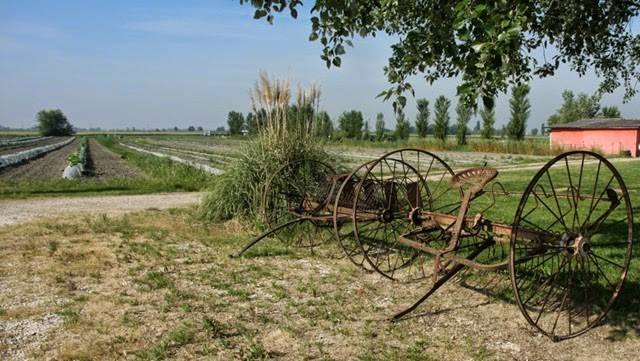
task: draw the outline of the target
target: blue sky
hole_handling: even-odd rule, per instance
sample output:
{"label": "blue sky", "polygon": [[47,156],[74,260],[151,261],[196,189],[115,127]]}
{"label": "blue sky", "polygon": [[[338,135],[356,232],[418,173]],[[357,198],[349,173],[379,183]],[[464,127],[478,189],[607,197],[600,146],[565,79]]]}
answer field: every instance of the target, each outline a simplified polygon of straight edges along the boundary
{"label": "blue sky", "polygon": [[[309,21],[279,17],[273,26],[252,19],[253,11],[248,5],[240,6],[238,1],[51,1],[1,0],[0,5],[0,125],[16,127],[33,125],[36,112],[44,108],[61,108],[77,127],[125,128],[159,128],[194,125],[212,128],[226,124],[226,115],[231,109],[246,112],[249,108],[249,91],[262,70],[302,85],[317,83],[322,89],[322,105],[335,119],[343,110],[361,110],[367,119],[374,120],[376,112],[384,112],[388,127],[393,125],[391,104],[375,97],[387,85],[382,69],[390,53],[391,38],[356,39],[354,49],[349,49],[340,69],[327,70],[320,58],[320,44],[308,42]],[[529,127],[537,127],[561,105],[561,91],[566,88],[591,93],[596,89],[598,81],[592,73],[582,78],[563,68],[554,78],[533,81],[531,96],[532,110]],[[446,79],[430,86],[416,78],[416,96],[432,100],[440,94],[455,98],[456,79]],[[638,96],[625,105],[620,91],[603,98],[603,105],[619,105],[625,118],[640,117]],[[501,95],[497,104],[498,127],[508,120],[508,96]],[[410,100],[406,112],[412,119],[415,115],[415,103]]]}

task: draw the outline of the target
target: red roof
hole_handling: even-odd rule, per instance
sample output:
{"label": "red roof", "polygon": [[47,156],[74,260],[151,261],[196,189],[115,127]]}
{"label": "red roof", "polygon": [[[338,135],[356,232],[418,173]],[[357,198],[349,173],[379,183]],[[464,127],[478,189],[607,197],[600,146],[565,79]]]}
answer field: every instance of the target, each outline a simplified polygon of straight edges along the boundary
{"label": "red roof", "polygon": [[583,119],[568,123],[551,125],[551,130],[557,129],[630,129],[636,129],[640,128],[640,120],[636,119],[608,118],[596,118],[592,119]]}

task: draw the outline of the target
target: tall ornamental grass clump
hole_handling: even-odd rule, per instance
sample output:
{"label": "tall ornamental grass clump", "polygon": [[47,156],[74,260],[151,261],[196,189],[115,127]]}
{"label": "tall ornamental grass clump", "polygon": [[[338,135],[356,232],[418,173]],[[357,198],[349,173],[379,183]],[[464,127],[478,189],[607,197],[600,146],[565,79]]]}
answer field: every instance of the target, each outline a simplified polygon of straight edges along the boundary
{"label": "tall ornamental grass clump", "polygon": [[262,73],[251,95],[252,112],[257,116],[257,136],[244,145],[240,157],[234,160],[223,174],[217,177],[211,191],[205,198],[201,206],[204,218],[213,221],[227,220],[236,217],[254,221],[258,226],[262,221],[259,210],[269,177],[284,165],[294,161],[309,160],[327,161],[330,157],[322,148],[320,140],[316,136],[314,120],[318,110],[320,91],[315,85],[305,89],[298,87],[296,99],[292,99],[289,82],[270,78]]}

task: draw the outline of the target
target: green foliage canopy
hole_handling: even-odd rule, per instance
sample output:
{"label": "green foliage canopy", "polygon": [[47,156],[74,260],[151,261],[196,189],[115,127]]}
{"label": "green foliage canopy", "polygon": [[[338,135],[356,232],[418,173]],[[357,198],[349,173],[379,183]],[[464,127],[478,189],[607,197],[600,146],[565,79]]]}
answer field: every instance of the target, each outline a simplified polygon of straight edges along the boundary
{"label": "green foliage canopy", "polygon": [[429,108],[429,101],[423,98],[417,99],[417,108],[418,112],[416,118],[416,130],[419,137],[423,138],[427,136],[428,132],[428,120],[430,115]]}
{"label": "green foliage canopy", "polygon": [[434,134],[435,138],[440,140],[444,142],[446,139],[449,126],[449,120],[450,118],[449,113],[450,101],[445,96],[441,95],[436,99],[434,108]]}
{"label": "green foliage canopy", "polygon": [[609,118],[622,118],[621,113],[617,106],[603,106],[601,110],[601,113],[602,117]]}
{"label": "green foliage canopy", "polygon": [[332,136],[334,129],[333,124],[329,115],[326,111],[321,111],[316,114],[315,127],[317,136],[323,138],[329,138]]}
{"label": "green foliage canopy", "polygon": [[74,133],[73,126],[69,122],[67,118],[60,109],[55,109],[53,110],[42,110],[38,112],[36,117],[39,131],[42,136],[62,136],[71,135]]}
{"label": "green foliage canopy", "polygon": [[482,120],[482,124],[481,137],[484,139],[491,139],[495,132],[494,126],[495,122],[495,111],[493,107],[484,106],[480,111],[480,116]]}
{"label": "green foliage canopy", "polygon": [[353,110],[347,111],[341,114],[338,120],[339,125],[340,129],[344,134],[345,138],[356,139],[361,138],[362,129],[364,122],[362,113],[360,111]]}
{"label": "green foliage canopy", "polygon": [[396,113],[396,126],[395,135],[397,139],[406,140],[410,137],[410,125],[402,109],[398,109]]}
{"label": "green foliage canopy", "polygon": [[244,125],[246,128],[249,134],[253,135],[257,134],[258,128],[257,116],[252,112],[249,112],[246,117],[245,120]]}
{"label": "green foliage canopy", "polygon": [[518,140],[523,140],[525,136],[527,123],[530,113],[530,103],[528,97],[530,89],[529,85],[525,84],[512,87],[512,96],[510,100],[510,108],[511,118],[507,126],[507,134],[509,139]]}
{"label": "green foliage canopy", "polygon": [[600,96],[596,94],[590,96],[584,93],[579,93],[577,97],[574,95],[573,91],[565,90],[562,94],[563,102],[562,106],[547,120],[548,125],[561,124],[572,122],[584,118],[593,118],[597,116],[600,109]]}
{"label": "green foliage canopy", "polygon": [[384,113],[378,113],[376,117],[375,130],[375,137],[377,141],[382,141],[384,137],[385,129]]}
{"label": "green foliage canopy", "polygon": [[472,109],[463,102],[458,102],[458,104],[456,107],[457,122],[456,137],[458,145],[467,145],[467,136],[468,130],[467,126],[469,122],[472,115]]}
{"label": "green foliage canopy", "polygon": [[241,112],[231,111],[228,114],[227,124],[228,122],[229,133],[232,135],[236,135],[241,134],[244,124],[244,118]]}
{"label": "green foliage canopy", "polygon": [[[341,65],[342,58],[356,36],[365,37],[385,33],[397,41],[392,46],[392,54],[384,71],[392,87],[380,94],[386,98],[396,95],[394,106],[407,104],[403,93],[414,92],[408,78],[421,73],[429,84],[443,77],[459,77],[463,80],[456,90],[468,105],[474,105],[477,97],[481,97],[489,108],[498,92],[505,92],[510,84],[528,82],[531,78],[552,76],[561,64],[568,64],[569,68],[581,75],[592,69],[601,80],[600,92],[611,92],[619,86],[624,86],[626,99],[636,94],[634,84],[640,77],[640,36],[630,24],[640,11],[638,1],[611,0],[607,1],[586,1],[582,0],[498,1],[463,0],[455,2],[431,1],[335,1],[317,0],[310,3],[311,21],[310,41],[319,41],[322,46],[321,58],[328,67]],[[286,11],[296,19],[303,2],[299,0],[240,0],[240,3],[250,3],[255,9],[254,19],[265,18],[269,23],[273,23],[275,13]],[[536,55],[553,48],[553,55],[541,59]]]}

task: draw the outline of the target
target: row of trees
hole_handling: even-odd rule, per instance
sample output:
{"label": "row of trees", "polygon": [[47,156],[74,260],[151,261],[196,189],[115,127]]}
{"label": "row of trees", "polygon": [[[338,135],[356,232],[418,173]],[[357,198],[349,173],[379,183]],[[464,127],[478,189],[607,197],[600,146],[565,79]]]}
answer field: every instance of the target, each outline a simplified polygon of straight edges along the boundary
{"label": "row of trees", "polygon": [[[323,111],[316,112],[311,108],[299,109],[294,105],[289,106],[289,114],[288,118],[290,122],[296,122],[302,119],[313,119],[313,128],[316,135],[322,137],[329,138],[334,132],[333,124],[330,117],[327,112]],[[233,135],[237,135],[245,133],[252,134],[256,134],[262,123],[263,125],[267,115],[264,110],[255,113],[250,111],[245,117],[242,112],[232,111],[228,112],[227,122],[229,134]]]}
{"label": "row of trees", "polygon": [[[500,129],[495,128],[496,117],[494,108],[485,106],[476,111],[459,100],[455,110],[455,121],[452,125],[450,113],[451,100],[442,95],[436,98],[433,107],[433,124],[430,123],[431,113],[429,100],[422,98],[416,100],[417,113],[414,125],[412,125],[400,107],[395,113],[396,128],[392,131],[387,130],[383,113],[377,113],[373,131],[360,110],[351,110],[343,112],[337,120],[339,136],[350,139],[365,139],[379,141],[391,138],[404,140],[409,138],[410,133],[415,132],[419,137],[423,138],[431,134],[437,139],[443,141],[451,134],[455,134],[458,145],[465,145],[469,134],[474,133],[485,139],[491,139],[497,135],[518,141],[525,138],[531,107],[529,98],[530,88],[526,83],[512,87],[509,103],[510,115],[509,122]],[[572,91],[566,90],[562,93],[563,105],[546,121],[550,125],[574,121],[582,118],[605,117],[620,117],[620,112],[616,106],[600,106],[600,97],[596,95],[590,96],[580,92],[576,98]],[[261,114],[250,113],[245,117],[241,112],[231,111],[228,116],[229,134],[240,134],[244,132],[255,134]],[[332,137],[336,131],[327,112],[321,111],[314,115],[315,123],[314,128],[317,135],[326,138]],[[479,118],[473,130],[469,129],[470,120],[478,114]],[[538,128],[531,130],[532,135],[538,135]],[[292,106],[291,112],[299,111]]]}
{"label": "row of trees", "polygon": [[[408,139],[412,130],[416,132],[418,136],[423,138],[432,133],[435,138],[444,141],[450,133],[455,132],[458,145],[463,145],[467,143],[467,137],[470,132],[468,125],[475,112],[463,102],[459,101],[455,109],[456,123],[452,126],[450,113],[451,101],[442,95],[435,99],[433,115],[433,125],[429,124],[431,113],[428,100],[423,98],[416,100],[417,112],[414,130],[410,124],[403,110],[399,107],[395,113],[396,121],[396,127],[393,134],[396,139]],[[527,123],[530,113],[530,103],[528,97],[530,89],[528,85],[521,85],[513,88],[510,102],[511,118],[504,132],[511,139],[520,140],[524,139]],[[368,122],[364,122],[362,113],[352,110],[342,114],[338,120],[339,128],[346,138],[370,138]],[[495,134],[495,113],[493,109],[486,107],[480,110],[480,116],[482,120],[482,128],[478,122],[474,130],[484,138],[491,139]],[[382,140],[385,136],[385,125],[383,113],[378,113],[376,117],[374,140]]]}

